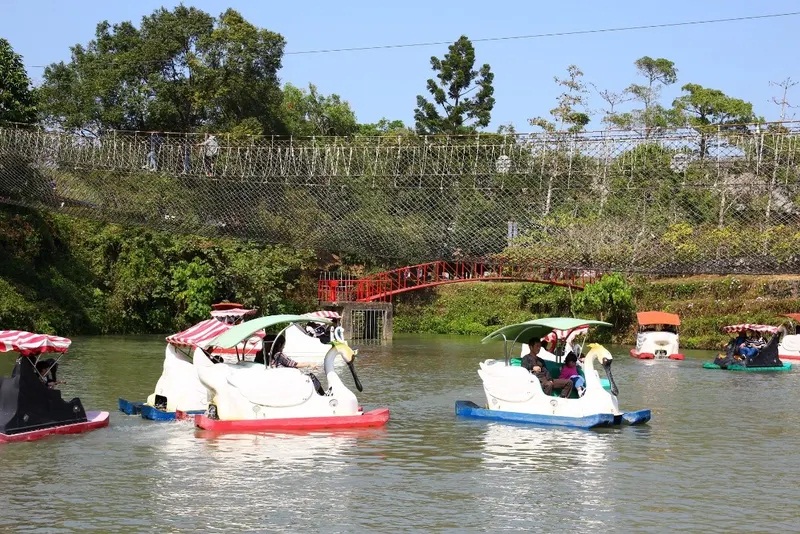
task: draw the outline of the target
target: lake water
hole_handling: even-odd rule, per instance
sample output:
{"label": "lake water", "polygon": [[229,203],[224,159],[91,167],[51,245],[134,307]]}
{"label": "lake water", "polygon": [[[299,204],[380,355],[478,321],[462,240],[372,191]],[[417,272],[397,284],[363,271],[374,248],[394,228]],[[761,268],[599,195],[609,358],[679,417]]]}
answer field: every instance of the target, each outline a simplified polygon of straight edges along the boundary
{"label": "lake water", "polygon": [[[627,357],[627,347],[614,347],[614,371],[623,410],[650,408],[654,418],[645,426],[588,431],[501,424],[454,417],[455,400],[485,401],[476,370],[480,359],[497,356],[500,345],[479,345],[479,338],[401,335],[386,345],[360,347],[357,369],[365,390],[358,397],[366,409],[389,405],[392,417],[386,428],[334,433],[206,436],[186,422],[156,423],[116,412],[117,397],[143,401],[162,371],[163,336],[76,338],[58,370],[65,398],[78,394],[86,408],[112,411],[110,427],[75,437],[53,437],[38,442],[1,445],[0,530],[52,532],[91,531],[162,532],[194,531],[379,532],[464,532],[530,530],[541,532],[796,531],[800,493],[800,373],[757,374],[702,370],[700,366],[713,353],[687,351],[686,362],[645,362]],[[13,363],[7,355],[0,363],[0,371],[7,375]],[[352,379],[343,367],[342,378],[352,388]]]}

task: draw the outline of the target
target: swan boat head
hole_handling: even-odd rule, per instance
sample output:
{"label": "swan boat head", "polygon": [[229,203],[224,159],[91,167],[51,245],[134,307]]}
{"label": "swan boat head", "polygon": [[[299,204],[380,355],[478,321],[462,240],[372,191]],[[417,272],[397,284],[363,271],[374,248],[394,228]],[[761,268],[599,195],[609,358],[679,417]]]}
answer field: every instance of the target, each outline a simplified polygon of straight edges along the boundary
{"label": "swan boat head", "polygon": [[331,372],[338,378],[333,366],[333,361],[337,355],[341,357],[348,367],[354,380],[355,385],[359,392],[363,392],[363,387],[359,379],[355,370],[354,364],[358,351],[351,348],[347,343],[336,340],[330,341],[331,347],[326,355],[324,362],[324,369],[330,384],[331,378]]}

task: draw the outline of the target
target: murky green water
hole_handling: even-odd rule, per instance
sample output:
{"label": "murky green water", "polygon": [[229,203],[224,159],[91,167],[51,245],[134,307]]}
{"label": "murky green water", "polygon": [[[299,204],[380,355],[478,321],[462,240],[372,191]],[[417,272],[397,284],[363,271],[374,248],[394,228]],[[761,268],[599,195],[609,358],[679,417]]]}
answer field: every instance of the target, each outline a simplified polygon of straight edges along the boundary
{"label": "murky green water", "polygon": [[[65,396],[79,394],[88,409],[112,410],[111,426],[85,435],[1,446],[0,529],[67,531],[130,531],[448,532],[517,530],[594,532],[733,531],[796,531],[800,493],[800,370],[771,376],[702,370],[700,364],[710,353],[689,353],[685,362],[644,362],[630,359],[625,348],[617,348],[614,367],[623,409],[652,408],[654,417],[647,426],[590,431],[514,426],[455,418],[453,406],[457,398],[485,402],[476,369],[479,359],[492,355],[476,338],[398,336],[391,345],[361,347],[357,365],[365,390],[359,397],[366,409],[389,405],[392,418],[385,429],[320,434],[205,436],[187,423],[154,423],[116,412],[117,397],[141,400],[152,390],[161,370],[163,347],[161,338],[77,338],[59,370]],[[6,375],[13,363],[5,356],[0,369]]]}

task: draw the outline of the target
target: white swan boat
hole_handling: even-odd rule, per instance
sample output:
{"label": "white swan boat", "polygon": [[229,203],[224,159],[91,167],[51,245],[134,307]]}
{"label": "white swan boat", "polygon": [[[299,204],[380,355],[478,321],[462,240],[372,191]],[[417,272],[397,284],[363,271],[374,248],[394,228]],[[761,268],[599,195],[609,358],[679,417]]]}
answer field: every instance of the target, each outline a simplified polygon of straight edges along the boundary
{"label": "white swan boat", "polygon": [[[294,323],[284,330],[286,340],[283,353],[295,361],[302,363],[311,363],[321,367],[324,361],[325,356],[330,349],[330,341],[334,340],[347,344],[344,338],[344,332],[339,323],[341,316],[338,312],[331,310],[319,310],[301,315],[310,321],[306,323]],[[316,319],[328,319],[325,323]],[[337,364],[342,360],[336,360]]]}
{"label": "white swan boat", "polygon": [[[192,361],[192,352],[195,347],[207,347],[208,343],[234,326],[234,321],[222,321],[218,316],[200,322],[185,330],[167,337],[162,374],[157,381],[153,391],[144,402],[135,402],[120,398],[118,402],[120,411],[129,415],[139,414],[146,419],[158,421],[172,421],[182,414],[191,415],[205,412],[208,402],[208,392],[199,380]],[[244,361],[245,355],[253,353],[257,345],[260,349],[263,332],[258,332],[234,346],[221,353],[216,352],[212,354],[226,362],[235,354],[235,361]]]}
{"label": "white swan boat", "polygon": [[[570,330],[585,325],[612,326],[602,321],[569,318],[544,318],[506,326],[492,333],[483,339],[483,343],[501,339],[504,343],[504,360],[490,359],[480,363],[478,373],[483,383],[487,403],[483,408],[470,401],[456,401],[455,410],[457,415],[501,421],[586,428],[622,424],[640,424],[649,421],[651,416],[650,410],[641,410],[634,412],[621,412],[618,403],[618,390],[611,372],[612,355],[602,345],[591,343],[582,369],[586,384],[585,392],[580,398],[562,398],[545,394],[537,377],[522,367],[513,366],[509,364],[510,345],[535,337],[542,338],[555,329]],[[611,391],[606,391],[594,366],[596,362],[602,367],[609,381]],[[551,375],[557,378],[560,365],[545,360]]]}
{"label": "white swan boat", "polygon": [[[389,418],[389,411],[387,407],[364,413],[354,393],[342,382],[333,365],[335,358],[340,357],[350,369],[356,388],[361,391],[362,387],[354,368],[355,352],[345,343],[333,340],[324,358],[324,371],[328,386],[320,393],[315,386],[315,377],[296,368],[271,367],[269,363],[241,362],[236,364],[216,363],[209,356],[209,352],[199,348],[195,350],[194,365],[199,379],[208,390],[209,404],[205,414],[195,416],[195,426],[206,430],[222,432],[239,432],[351,428],[385,425]],[[255,333],[281,324],[290,323],[277,337],[298,323],[317,322],[332,323],[324,318],[293,315],[279,315],[257,318],[235,326],[208,344],[222,348],[234,346]]]}
{"label": "white swan boat", "polygon": [[636,346],[630,350],[631,356],[638,359],[661,359],[684,360],[684,355],[679,352],[679,339],[678,328],[681,324],[678,314],[657,311],[637,312],[638,324]]}

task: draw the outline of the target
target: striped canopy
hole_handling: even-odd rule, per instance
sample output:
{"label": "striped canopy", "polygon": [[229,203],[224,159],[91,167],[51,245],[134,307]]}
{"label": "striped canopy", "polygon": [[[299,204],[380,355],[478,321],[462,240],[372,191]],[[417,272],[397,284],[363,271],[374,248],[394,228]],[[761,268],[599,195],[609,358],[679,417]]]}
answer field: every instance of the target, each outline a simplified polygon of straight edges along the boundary
{"label": "striped canopy", "polygon": [[67,338],[53,335],[41,334],[15,330],[0,330],[0,352],[17,352],[24,356],[30,356],[50,352],[65,353],[71,344],[71,340]]}
{"label": "striped canopy", "polygon": [[243,317],[250,314],[254,313],[258,310],[253,309],[237,308],[233,308],[229,309],[223,309],[225,310],[214,309],[210,312],[211,316],[215,318],[228,317]]}
{"label": "striped canopy", "polygon": [[778,327],[767,325],[743,323],[745,324],[740,324],[724,326],[722,327],[722,331],[726,333],[735,333],[742,332],[749,329],[755,332],[775,334],[778,330]]}
{"label": "striped canopy", "polygon": [[210,341],[231,328],[232,325],[230,325],[213,318],[202,321],[183,331],[169,336],[165,339],[169,343],[178,346],[199,346],[203,347]]}
{"label": "striped canopy", "polygon": [[341,319],[341,315],[338,312],[329,310],[321,310],[313,312],[307,313],[302,315],[305,317],[317,317],[331,319]]}

